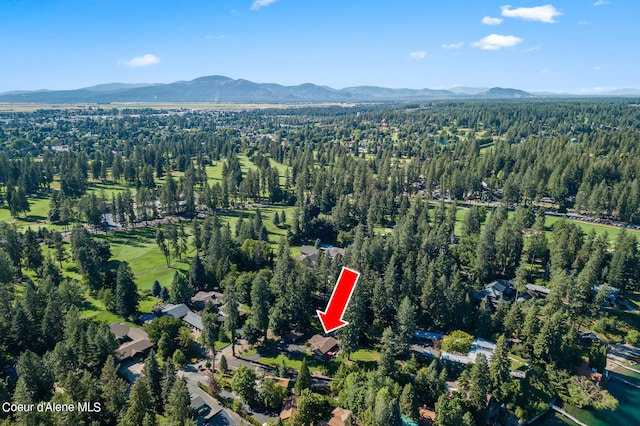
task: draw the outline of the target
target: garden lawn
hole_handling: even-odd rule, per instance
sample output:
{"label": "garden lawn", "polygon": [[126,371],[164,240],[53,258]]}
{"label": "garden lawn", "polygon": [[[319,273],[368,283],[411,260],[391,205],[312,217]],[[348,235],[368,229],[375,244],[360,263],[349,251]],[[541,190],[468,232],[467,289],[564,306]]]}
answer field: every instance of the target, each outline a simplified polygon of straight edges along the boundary
{"label": "garden lawn", "polygon": [[353,361],[369,362],[378,361],[380,356],[380,352],[373,350],[361,349],[354,352],[350,355],[350,360]]}

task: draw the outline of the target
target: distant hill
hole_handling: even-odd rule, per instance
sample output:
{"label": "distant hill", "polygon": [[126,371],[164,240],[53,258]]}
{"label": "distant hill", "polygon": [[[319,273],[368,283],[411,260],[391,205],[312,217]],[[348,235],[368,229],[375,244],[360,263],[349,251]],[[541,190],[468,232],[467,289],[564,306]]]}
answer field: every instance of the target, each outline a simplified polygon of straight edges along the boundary
{"label": "distant hill", "polygon": [[270,83],[257,83],[242,79],[233,79],[223,76],[207,76],[188,81],[179,81],[167,84],[147,84],[109,83],[73,90],[12,91],[0,94],[0,103],[99,103],[122,102],[210,102],[255,103],[346,102],[415,101],[461,98],[529,98],[535,96],[521,90],[500,88],[483,89],[479,88],[455,88],[451,90],[414,89],[398,89],[370,86],[361,86],[338,89],[307,83],[295,86],[286,86]]}
{"label": "distant hill", "polygon": [[527,92],[520,90],[507,88],[495,87],[480,93],[476,96],[487,98],[531,98],[535,96]]}
{"label": "distant hill", "polygon": [[477,88],[479,87],[470,87],[458,86],[453,88],[447,89],[451,92],[455,94],[466,95],[477,95],[488,90],[490,88],[483,87]]}

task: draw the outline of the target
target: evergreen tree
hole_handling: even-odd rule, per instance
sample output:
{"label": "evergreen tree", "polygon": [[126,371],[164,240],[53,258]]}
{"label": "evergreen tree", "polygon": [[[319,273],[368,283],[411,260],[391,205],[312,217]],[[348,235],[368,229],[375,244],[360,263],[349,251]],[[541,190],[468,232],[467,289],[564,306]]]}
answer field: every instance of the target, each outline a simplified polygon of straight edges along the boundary
{"label": "evergreen tree", "polygon": [[496,348],[489,362],[489,368],[493,389],[497,390],[500,398],[506,397],[508,395],[503,395],[501,390],[508,381],[510,368],[509,351],[506,339],[504,335],[500,335],[498,339],[497,338]]}
{"label": "evergreen tree", "polygon": [[171,389],[165,411],[168,425],[175,426],[184,426],[193,424],[193,411],[190,403],[191,399],[187,386],[186,380],[183,378],[178,378],[174,383]]}
{"label": "evergreen tree", "polygon": [[174,383],[177,378],[177,374],[176,369],[174,365],[170,359],[168,359],[164,366],[161,382],[161,390],[162,400],[165,406],[168,404],[169,398],[170,393]]}
{"label": "evergreen tree", "polygon": [[161,293],[162,289],[160,284],[158,280],[154,280],[152,287],[152,291],[151,292],[153,297],[159,297]]}
{"label": "evergreen tree", "polygon": [[126,261],[120,263],[117,273],[115,297],[115,307],[116,313],[126,318],[132,315],[136,312],[138,307],[139,297],[133,274],[129,265]]}
{"label": "evergreen tree", "polygon": [[103,402],[104,416],[107,424],[114,424],[118,416],[127,402],[126,393],[128,386],[125,380],[118,376],[117,366],[112,355],[109,355],[102,369],[100,378],[101,398]]}
{"label": "evergreen tree", "polygon": [[171,287],[169,291],[169,300],[174,304],[190,303],[193,296],[193,289],[184,275],[178,271],[175,270]]}
{"label": "evergreen tree", "polygon": [[198,254],[197,253],[194,257],[190,267],[189,274],[189,283],[191,287],[197,291],[202,291],[206,289],[207,285],[206,278],[206,274],[204,266]]}
{"label": "evergreen tree", "polygon": [[226,315],[226,319],[225,326],[226,330],[231,334],[231,338],[232,354],[235,358],[235,349],[236,331],[239,325],[239,320],[238,303],[232,288],[229,285],[225,290],[223,297],[223,300],[225,304],[225,308],[224,311]]}
{"label": "evergreen tree", "polygon": [[411,419],[415,420],[419,419],[418,407],[412,383],[409,383],[404,386],[400,399],[399,407],[401,412],[406,416]]}
{"label": "evergreen tree", "polygon": [[170,294],[168,288],[165,286],[163,286],[161,290],[159,295],[159,299],[163,301],[163,302],[167,302],[169,300],[170,296]]}
{"label": "evergreen tree", "polygon": [[295,385],[295,391],[297,395],[300,395],[303,390],[311,388],[311,377],[309,371],[306,360],[305,356],[302,361],[298,376],[297,377]]}
{"label": "evergreen tree", "polygon": [[156,230],[156,242],[158,246],[164,255],[165,257],[167,267],[169,267],[171,262],[170,256],[171,256],[169,247],[165,238],[165,235],[160,226]]}
{"label": "evergreen tree", "polygon": [[221,355],[219,363],[219,368],[222,373],[225,373],[228,367],[226,357],[223,355]]}
{"label": "evergreen tree", "polygon": [[399,305],[396,326],[397,330],[396,335],[396,340],[398,345],[398,349],[401,354],[407,351],[414,332],[416,328],[416,324],[415,311],[409,298],[405,297]]}
{"label": "evergreen tree", "polygon": [[469,404],[474,409],[477,414],[477,418],[483,418],[485,409],[487,405],[487,395],[490,391],[491,387],[491,379],[488,364],[486,358],[483,354],[479,354],[471,370],[469,384]]}
{"label": "evergreen tree", "polygon": [[127,408],[122,414],[119,424],[121,426],[137,426],[141,425],[146,421],[152,420],[155,425],[155,421],[154,404],[146,381],[139,377],[134,383],[131,389],[129,396]]}
{"label": "evergreen tree", "polygon": [[161,379],[162,380],[161,373],[155,356],[155,352],[152,348],[148,356],[143,369],[142,374],[143,379],[147,382],[147,386],[150,392],[151,399],[157,413],[161,410],[163,405]]}
{"label": "evergreen tree", "polygon": [[217,340],[219,331],[218,320],[219,314],[218,309],[210,300],[206,304],[201,316],[203,325],[202,336],[204,346],[212,352],[212,357],[215,361],[215,356],[216,352],[215,347],[215,343]]}
{"label": "evergreen tree", "polygon": [[262,274],[257,274],[252,283],[251,294],[251,316],[253,324],[262,334],[265,340],[267,339],[267,331],[269,323],[269,303],[271,296],[269,290],[267,281]]}

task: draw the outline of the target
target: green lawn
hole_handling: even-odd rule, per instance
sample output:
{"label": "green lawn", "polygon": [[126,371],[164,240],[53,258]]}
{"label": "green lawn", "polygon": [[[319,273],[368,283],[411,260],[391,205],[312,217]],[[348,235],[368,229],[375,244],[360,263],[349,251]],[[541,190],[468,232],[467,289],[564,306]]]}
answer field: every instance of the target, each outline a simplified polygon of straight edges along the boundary
{"label": "green lawn", "polygon": [[112,259],[124,260],[129,263],[134,274],[139,291],[150,290],[153,284],[154,280],[158,280],[162,286],[170,286],[175,271],[179,270],[184,272],[188,270],[189,264],[185,259],[190,259],[193,254],[189,251],[183,260],[171,258],[171,267],[167,267],[165,258],[155,241],[155,228],[143,228],[132,230],[112,233],[98,236],[109,241],[111,245]]}
{"label": "green lawn", "polygon": [[[574,223],[582,228],[585,234],[589,234],[593,230],[597,235],[608,234],[608,239],[612,244],[616,240],[622,228],[609,225],[587,222],[571,220],[572,223]],[[545,227],[551,230],[553,225],[562,219],[560,217],[550,216],[546,216]],[[640,231],[632,229],[627,229],[628,232],[637,237],[640,237]]]}
{"label": "green lawn", "polygon": [[360,349],[350,355],[350,360],[352,361],[371,362],[375,361],[377,362],[380,356],[379,352],[374,350]]}

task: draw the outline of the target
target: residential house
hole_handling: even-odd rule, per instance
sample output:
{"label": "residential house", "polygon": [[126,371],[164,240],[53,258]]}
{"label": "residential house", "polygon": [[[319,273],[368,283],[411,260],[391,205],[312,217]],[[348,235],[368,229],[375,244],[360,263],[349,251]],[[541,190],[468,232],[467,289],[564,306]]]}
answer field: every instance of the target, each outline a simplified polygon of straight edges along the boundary
{"label": "residential house", "polygon": [[338,256],[345,256],[345,249],[331,246],[327,245],[322,245],[318,250],[314,247],[306,245],[303,245],[300,249],[300,253],[299,260],[304,261],[302,260],[308,259],[312,267],[316,265],[317,257],[321,251],[325,253],[332,259],[334,259]]}
{"label": "residential house", "polygon": [[485,286],[483,290],[474,294],[474,297],[479,300],[483,300],[487,297],[494,307],[497,306],[500,301],[512,302],[515,298],[516,292],[514,282],[500,279],[492,282]]}
{"label": "residential house", "polygon": [[614,305],[618,298],[620,293],[620,289],[615,287],[600,284],[596,284],[592,289],[592,293],[594,297],[600,293],[601,291],[605,293],[605,303],[611,306]]}
{"label": "residential house", "polygon": [[338,342],[335,338],[328,336],[324,336],[316,334],[309,340],[308,344],[311,346],[314,357],[318,359],[322,359],[333,358],[337,354],[338,348]]}
{"label": "residential house", "polygon": [[211,302],[215,305],[218,306],[222,305],[222,293],[214,291],[206,292],[202,291],[198,291],[191,299],[191,305],[197,310],[203,310],[207,302]]}
{"label": "residential house", "polygon": [[349,419],[353,417],[353,412],[349,410],[340,407],[336,407],[331,414],[331,418],[327,421],[322,421],[317,424],[320,426],[344,426]]}
{"label": "residential house", "polygon": [[171,316],[175,318],[181,319],[193,330],[202,331],[203,327],[202,320],[201,316],[198,315],[191,311],[187,305],[183,304],[176,305],[172,304],[168,304],[160,310],[162,315],[167,315]]}
{"label": "residential house", "polygon": [[110,329],[120,344],[116,352],[117,356],[119,360],[131,359],[140,356],[144,356],[153,345],[149,338],[148,334],[143,330],[139,328],[131,328],[123,323],[115,323],[110,325]]}
{"label": "residential house", "polygon": [[525,288],[526,286],[527,291],[532,297],[544,299],[549,295],[550,291],[550,289],[546,287],[532,284],[526,284]]}

